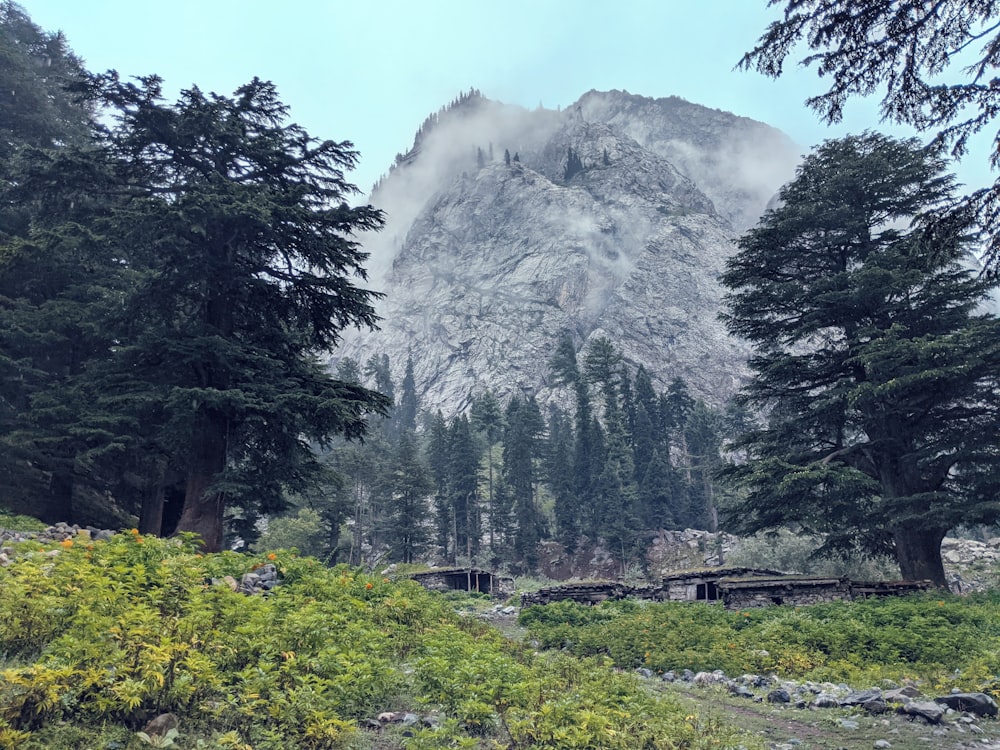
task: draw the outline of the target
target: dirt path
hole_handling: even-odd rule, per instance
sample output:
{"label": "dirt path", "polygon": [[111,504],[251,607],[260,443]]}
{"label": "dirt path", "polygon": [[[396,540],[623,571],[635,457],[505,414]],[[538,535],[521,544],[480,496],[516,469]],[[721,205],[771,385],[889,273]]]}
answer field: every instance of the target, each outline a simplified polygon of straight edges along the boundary
{"label": "dirt path", "polygon": [[773,750],[872,750],[879,739],[888,742],[893,750],[923,749],[930,750],[1000,750],[1000,722],[994,719],[976,719],[971,721],[959,714],[947,715],[940,725],[930,725],[921,719],[912,720],[894,713],[872,716],[860,711],[845,709],[800,709],[790,705],[774,705],[733,697],[719,687],[701,688],[688,685],[664,683],[657,689],[691,705],[693,711],[704,717],[721,721],[740,728],[762,739],[767,747]]}

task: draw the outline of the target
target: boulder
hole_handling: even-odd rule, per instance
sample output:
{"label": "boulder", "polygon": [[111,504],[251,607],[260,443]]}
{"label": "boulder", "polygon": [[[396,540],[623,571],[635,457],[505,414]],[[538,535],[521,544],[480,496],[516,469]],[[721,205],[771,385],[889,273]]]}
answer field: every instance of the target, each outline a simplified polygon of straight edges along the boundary
{"label": "boulder", "polygon": [[968,693],[957,693],[935,698],[935,702],[949,707],[957,711],[969,712],[981,717],[996,717],[998,713],[998,707],[996,701],[987,694],[979,692],[972,692]]}

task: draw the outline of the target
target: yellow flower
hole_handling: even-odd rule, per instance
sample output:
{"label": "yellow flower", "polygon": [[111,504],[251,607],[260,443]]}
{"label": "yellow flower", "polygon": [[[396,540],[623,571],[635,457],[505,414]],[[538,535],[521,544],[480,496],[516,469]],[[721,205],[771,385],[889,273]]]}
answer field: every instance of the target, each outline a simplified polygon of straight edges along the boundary
{"label": "yellow flower", "polygon": [[129,533],[135,536],[138,536],[140,532],[137,528],[133,528],[131,529],[130,529]]}

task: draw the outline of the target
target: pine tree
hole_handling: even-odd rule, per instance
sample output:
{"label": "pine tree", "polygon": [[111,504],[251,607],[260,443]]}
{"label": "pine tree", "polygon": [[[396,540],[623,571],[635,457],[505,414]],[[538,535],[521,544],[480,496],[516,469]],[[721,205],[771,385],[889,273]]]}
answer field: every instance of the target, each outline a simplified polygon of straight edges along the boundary
{"label": "pine tree", "polygon": [[481,539],[481,524],[478,485],[479,451],[473,436],[468,418],[464,415],[459,415],[450,423],[448,437],[448,492],[453,518],[454,543],[456,554],[463,554],[471,561],[479,550]]}
{"label": "pine tree", "polygon": [[393,416],[397,433],[416,431],[417,415],[419,405],[415,382],[412,353],[409,353],[407,359],[404,376],[401,386],[401,393],[398,406]]}
{"label": "pine tree", "polygon": [[320,469],[307,439],[322,442],[336,434],[359,438],[366,431],[365,415],[385,409],[385,399],[359,386],[334,380],[315,356],[334,347],[344,326],[374,324],[373,293],[352,284],[351,276],[364,277],[364,257],[352,234],[381,226],[381,213],[368,206],[349,208],[343,200],[353,189],[342,176],[357,160],[349,144],[315,141],[298,126],[285,124],[287,111],[271,84],[254,79],[229,98],[190,89],[173,106],[162,103],[160,79],[149,77],[125,85],[113,73],[93,78],[88,92],[95,101],[113,108],[118,119],[103,134],[104,156],[112,161],[133,197],[106,219],[113,228],[115,246],[145,272],[126,302],[128,317],[116,355],[118,384],[139,400],[145,394],[164,399],[166,418],[159,435],[185,469],[185,497],[178,529],[200,533],[208,550],[221,548],[226,507],[269,513],[283,506],[285,491],[305,488]]}
{"label": "pine tree", "polygon": [[387,497],[385,513],[382,520],[384,541],[388,544],[392,559],[405,563],[413,563],[426,549],[430,534],[426,522],[428,514],[427,498],[434,486],[429,471],[421,461],[417,450],[415,436],[411,430],[403,430],[398,439],[393,460],[393,466],[386,483]]}
{"label": "pine tree", "polygon": [[729,262],[722,282],[729,288],[727,326],[754,343],[753,376],[743,398],[769,415],[769,423],[736,444],[747,451],[747,461],[730,472],[748,492],[730,516],[745,531],[795,523],[808,532],[825,532],[830,544],[861,544],[871,552],[893,549],[903,577],[945,584],[939,542],[954,525],[994,521],[998,516],[994,494],[1000,469],[1000,440],[996,374],[1000,369],[1000,321],[976,311],[996,283],[972,273],[965,261],[970,242],[971,216],[961,214],[950,226],[921,219],[952,200],[954,179],[944,173],[944,160],[916,143],[868,133],[824,143],[805,159],[795,179],[780,191],[781,204],[739,241],[739,251]]}
{"label": "pine tree", "polygon": [[487,460],[487,501],[489,532],[489,542],[492,553],[496,554],[499,537],[501,511],[495,502],[495,476],[494,447],[503,435],[503,413],[499,403],[492,391],[487,391],[474,400],[470,409],[471,423],[473,427],[481,436],[486,446]]}
{"label": "pine tree", "polygon": [[533,569],[537,563],[537,544],[545,534],[543,519],[535,496],[536,471],[535,458],[540,455],[544,423],[537,405],[533,398],[520,398],[515,396],[508,404],[505,415],[506,425],[503,454],[505,483],[510,489],[515,524],[513,546],[514,557],[528,569]]}

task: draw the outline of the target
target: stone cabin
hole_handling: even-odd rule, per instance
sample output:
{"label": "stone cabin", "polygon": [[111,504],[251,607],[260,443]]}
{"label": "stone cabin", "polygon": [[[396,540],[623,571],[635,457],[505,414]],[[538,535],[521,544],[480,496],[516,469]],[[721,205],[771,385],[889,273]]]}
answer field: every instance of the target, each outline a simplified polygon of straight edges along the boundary
{"label": "stone cabin", "polygon": [[740,567],[728,567],[679,571],[664,576],[661,584],[636,586],[629,586],[622,582],[600,581],[571,583],[547,587],[521,595],[521,606],[567,600],[588,604],[597,604],[603,601],[628,598],[662,601],[721,603],[728,609],[744,609],[783,604],[797,606],[836,601],[847,601],[875,596],[902,595],[928,589],[931,583],[925,581],[867,582],[852,582],[848,578],[792,575],[771,570]]}
{"label": "stone cabin", "polygon": [[835,601],[853,600],[850,580],[845,577],[780,576],[723,578],[718,581],[719,597],[727,609],[744,609],[778,605],[791,605],[800,606]]}
{"label": "stone cabin", "polygon": [[725,578],[762,577],[783,576],[781,571],[743,567],[723,567],[717,568],[694,569],[674,572],[664,576],[661,590],[655,598],[662,601],[703,601],[712,602],[721,600],[722,596],[719,587],[719,582]]}
{"label": "stone cabin", "polygon": [[514,582],[512,578],[500,576],[490,572],[472,568],[450,568],[446,569],[436,569],[414,574],[409,576],[427,589],[434,591],[451,591],[449,590],[486,593],[497,598],[506,598],[514,594]]}

